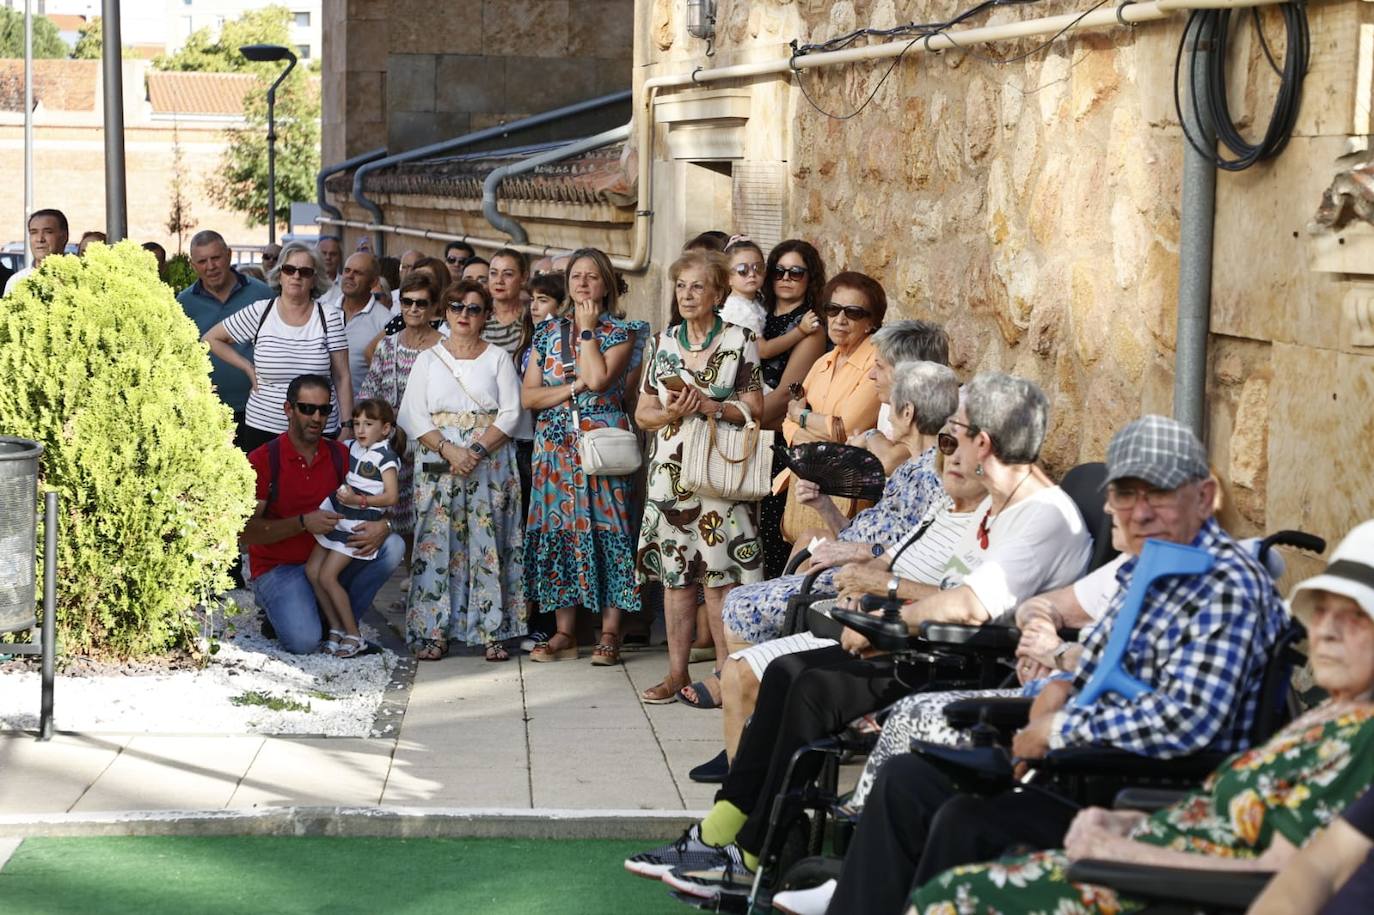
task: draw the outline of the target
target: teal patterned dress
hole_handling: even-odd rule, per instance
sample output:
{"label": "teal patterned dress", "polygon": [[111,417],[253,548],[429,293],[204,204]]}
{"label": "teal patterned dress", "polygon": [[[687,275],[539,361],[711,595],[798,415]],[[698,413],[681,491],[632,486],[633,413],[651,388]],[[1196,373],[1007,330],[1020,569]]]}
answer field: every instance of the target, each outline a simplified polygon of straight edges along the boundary
{"label": "teal patterned dress", "polygon": [[[1329,702],[1298,719],[1261,747],[1233,755],[1195,792],[1144,820],[1131,836],[1138,842],[1188,853],[1225,858],[1258,858],[1280,835],[1299,848],[1319,829],[1330,823],[1374,781],[1374,705]],[[1103,887],[1069,883],[1065,877],[1069,861],[1063,851],[1050,851],[949,870],[922,886],[914,895],[910,912],[925,915],[1024,913],[1028,915],[1113,915],[1141,910],[1144,904]]]}
{"label": "teal patterned dress", "polygon": [[[538,412],[531,466],[532,488],[524,542],[527,595],[546,610],[581,606],[594,614],[609,606],[636,613],[640,608],[640,596],[633,572],[630,508],[630,477],[590,476],[582,471],[569,406],[562,404]],[[545,387],[566,384],[562,338],[566,329],[570,343],[577,339],[578,331],[567,318],[543,323],[535,332],[529,356],[540,364]],[[587,391],[577,395],[582,431],[604,428],[632,429],[629,418],[623,409],[623,379],[604,392]],[[631,339],[631,330],[623,323],[604,314],[594,332],[602,354]]]}
{"label": "teal patterned dress", "polygon": [[[755,523],[756,503],[738,503],[699,495],[681,486],[681,462],[690,424],[707,421],[699,415],[661,427],[650,441],[648,491],[636,563],[641,581],[660,581],[668,588],[684,588],[699,584],[712,588],[762,580],[762,556]],[[701,372],[685,369],[679,342],[671,331],[660,334],[645,368],[642,391],[667,403],[668,392],[659,379],[670,376],[688,377],[705,396],[718,401],[737,399],[741,394],[763,390],[756,339],[751,331],[727,323]]]}

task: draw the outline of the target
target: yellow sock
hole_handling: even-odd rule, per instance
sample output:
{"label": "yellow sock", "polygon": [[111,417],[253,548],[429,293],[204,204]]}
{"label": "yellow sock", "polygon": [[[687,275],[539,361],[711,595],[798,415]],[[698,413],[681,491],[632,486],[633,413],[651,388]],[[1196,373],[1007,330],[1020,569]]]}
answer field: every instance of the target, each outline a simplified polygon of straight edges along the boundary
{"label": "yellow sock", "polygon": [[747,815],[736,806],[728,802],[716,802],[701,824],[702,839],[708,844],[719,847],[731,843],[747,819]]}
{"label": "yellow sock", "polygon": [[741,853],[743,861],[750,871],[757,871],[759,861],[758,856],[750,853],[741,849]]}

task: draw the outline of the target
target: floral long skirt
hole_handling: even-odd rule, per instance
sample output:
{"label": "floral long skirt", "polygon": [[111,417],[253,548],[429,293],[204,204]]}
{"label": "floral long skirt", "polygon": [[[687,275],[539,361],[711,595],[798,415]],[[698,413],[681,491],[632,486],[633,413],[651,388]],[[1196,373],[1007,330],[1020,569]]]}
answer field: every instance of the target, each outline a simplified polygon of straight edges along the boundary
{"label": "floral long skirt", "polygon": [[1110,888],[1070,883],[1066,877],[1069,860],[1062,850],[1037,852],[1026,856],[1006,858],[996,862],[954,868],[939,875],[919,888],[912,896],[908,915],[958,915],[965,912],[976,912],[982,915],[1121,915],[1144,908],[1138,900],[1119,896]]}
{"label": "floral long skirt", "polygon": [[[526,614],[523,584],[523,557],[521,497],[513,444],[507,444],[485,459],[467,476],[431,472],[425,465],[443,464],[437,456],[422,448],[416,457],[416,524],[412,563],[412,583],[407,600],[407,636],[412,644],[428,638],[475,646],[523,634]],[[465,446],[468,435],[443,428],[446,439]]]}

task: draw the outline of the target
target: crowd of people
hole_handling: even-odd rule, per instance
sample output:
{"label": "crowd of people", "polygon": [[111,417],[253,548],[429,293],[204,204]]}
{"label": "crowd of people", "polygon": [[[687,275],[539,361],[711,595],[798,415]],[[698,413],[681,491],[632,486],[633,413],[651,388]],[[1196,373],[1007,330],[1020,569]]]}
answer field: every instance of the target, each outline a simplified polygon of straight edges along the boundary
{"label": "crowd of people", "polygon": [[[1049,399],[1034,381],[993,370],[957,378],[945,329],[929,320],[890,320],[883,285],[859,271],[829,272],[814,245],[793,238],[766,252],[751,240],[711,231],[692,240],[670,267],[669,322],[656,333],[621,309],[625,286],[604,252],[590,248],[532,262],[512,248],[482,258],[459,242],[434,259],[412,249],[390,266],[363,250],[344,258],[338,239],[283,245],[260,280],[233,266],[223,237],[203,230],[190,241],[197,281],[177,297],[210,348],[215,389],[234,413],[237,441],[257,473],[257,510],[243,532],[252,591],[286,650],[350,657],[368,649],[356,622],[397,566],[408,562],[407,637],[418,659],[436,661],[460,645],[505,662],[522,636],[535,663],[579,658],[578,614],[597,617],[592,665],[616,665],[627,618],[643,613],[650,588],[661,589],[668,671],[641,700],[722,710],[722,753],[693,770],[693,779],[721,784],[709,814],[672,843],[629,857],[624,868],[702,900],[752,890],[776,798],[788,780],[817,774],[821,760],[796,751],[868,718],[882,727],[856,788],[835,810],[855,828],[838,878],[772,897],[773,908],[792,913],[1121,912],[1139,907],[1130,896],[1069,881],[1068,864],[1084,857],[1185,867],[1283,871],[1254,911],[1359,912],[1372,872],[1374,692],[1374,521],[1349,532],[1324,572],[1281,599],[1273,570],[1218,523],[1219,484],[1197,435],[1174,420],[1147,414],[1120,427],[1107,449],[1103,488],[1088,497],[1109,519],[1105,529],[1039,463],[1051,419]],[[1068,747],[1111,747],[1161,761],[1206,752],[1229,754],[1203,786],[1152,815],[1085,808],[1048,789],[972,795],[910,745],[964,743],[942,712],[969,696],[1034,698],[1010,751],[1027,766]],[[985,691],[935,689],[938,671],[877,648],[855,628],[787,626],[788,604],[809,580],[820,619],[885,598],[912,634],[926,623],[1017,625],[1015,685]],[[831,442],[881,465],[886,484],[876,502],[827,494],[828,480],[803,478],[782,452],[745,452],[743,463],[766,462],[770,486],[749,496],[701,482],[697,444],[725,429],[773,431],[788,446]],[[1257,747],[1254,742],[1269,655],[1297,620],[1307,627],[1315,683],[1328,696]],[[1156,581],[1132,609],[1127,638],[1112,638],[1148,542],[1180,544],[1206,556],[1205,571]],[[43,210],[31,238],[35,257],[63,249],[66,225]],[[1139,681],[1139,691],[1098,693],[1094,685],[1114,665]],[[692,684],[688,662],[714,653],[716,674]]]}

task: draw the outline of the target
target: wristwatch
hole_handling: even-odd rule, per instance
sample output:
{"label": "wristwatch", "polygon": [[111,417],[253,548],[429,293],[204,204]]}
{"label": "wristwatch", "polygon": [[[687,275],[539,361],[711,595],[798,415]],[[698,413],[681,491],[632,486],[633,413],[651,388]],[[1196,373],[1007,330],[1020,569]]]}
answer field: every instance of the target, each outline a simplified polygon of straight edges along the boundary
{"label": "wristwatch", "polygon": [[901,581],[898,576],[894,575],[889,578],[887,585],[889,600],[896,600]]}
{"label": "wristwatch", "polygon": [[871,551],[874,558],[880,557],[885,551],[885,547],[879,543],[871,544]]}
{"label": "wristwatch", "polygon": [[1064,642],[1053,651],[1051,658],[1053,662],[1053,667],[1057,670],[1064,670],[1061,663],[1063,657],[1075,643],[1068,642]]}
{"label": "wristwatch", "polygon": [[489,453],[487,449],[480,442],[474,441],[468,445],[469,450],[473,452],[478,458],[486,457]]}
{"label": "wristwatch", "polygon": [[582,329],[579,335],[579,339],[582,341],[590,341],[594,340],[595,336],[592,330]]}

